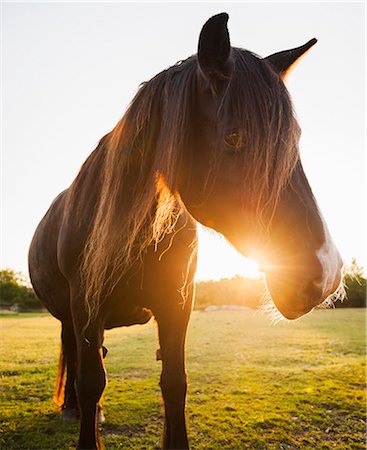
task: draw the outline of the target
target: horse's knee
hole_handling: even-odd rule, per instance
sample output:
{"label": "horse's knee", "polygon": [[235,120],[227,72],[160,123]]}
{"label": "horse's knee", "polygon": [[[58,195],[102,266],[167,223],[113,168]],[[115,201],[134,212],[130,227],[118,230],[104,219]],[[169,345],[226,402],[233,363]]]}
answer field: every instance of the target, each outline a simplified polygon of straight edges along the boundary
{"label": "horse's knee", "polygon": [[187,388],[187,378],[185,372],[177,373],[173,373],[167,372],[163,370],[161,376],[160,385],[164,398],[169,399],[180,399],[185,396]]}
{"label": "horse's knee", "polygon": [[80,339],[78,342],[78,360],[77,381],[76,383],[81,422],[79,436],[78,449],[97,449],[101,448],[99,441],[99,432],[96,426],[97,417],[99,421],[98,404],[106,384],[106,376],[103,362],[101,345],[100,340],[96,339],[92,341],[85,339]]}
{"label": "horse's knee", "polygon": [[106,386],[106,375],[102,360],[101,353],[98,349],[88,349],[80,353],[78,364],[77,384],[76,382],[78,394],[79,402],[83,402],[83,399],[88,399],[88,401],[93,401],[98,402]]}
{"label": "horse's knee", "polygon": [[94,373],[89,376],[82,376],[84,375],[78,376],[77,387],[79,402],[83,402],[84,399],[88,399],[88,401],[98,402],[105,388],[106,384],[106,377],[104,371],[99,371],[98,373]]}

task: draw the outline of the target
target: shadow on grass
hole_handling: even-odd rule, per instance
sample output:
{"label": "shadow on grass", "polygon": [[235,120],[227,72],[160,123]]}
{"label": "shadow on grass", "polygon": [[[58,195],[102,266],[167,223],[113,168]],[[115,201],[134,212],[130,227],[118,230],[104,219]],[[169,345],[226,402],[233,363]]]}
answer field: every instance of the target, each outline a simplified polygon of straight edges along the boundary
{"label": "shadow on grass", "polygon": [[1,448],[7,449],[28,450],[35,449],[39,450],[60,448],[64,449],[69,448],[75,448],[77,441],[77,435],[79,426],[78,423],[67,423],[62,421],[57,410],[53,413],[44,414],[39,411],[26,412],[27,414],[21,413],[12,417],[11,420],[3,420],[0,444]]}
{"label": "shadow on grass", "polygon": [[[15,413],[11,419],[2,420],[0,444],[0,449],[15,450],[37,450],[64,449],[75,449],[77,443],[79,428],[79,421],[71,422],[64,422],[57,411],[45,414],[38,410]],[[141,423],[120,424],[108,422],[108,416],[106,422],[99,427],[105,448],[130,448],[137,449],[150,448],[160,448],[160,437],[164,419],[159,415],[151,416],[151,411],[145,410],[140,416]]]}

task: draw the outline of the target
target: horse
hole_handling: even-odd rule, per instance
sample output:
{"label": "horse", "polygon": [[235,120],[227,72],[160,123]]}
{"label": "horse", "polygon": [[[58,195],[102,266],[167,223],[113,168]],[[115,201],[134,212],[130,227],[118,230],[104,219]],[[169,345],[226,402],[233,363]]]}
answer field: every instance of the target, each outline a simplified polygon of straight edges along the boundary
{"label": "horse", "polygon": [[29,251],[29,271],[34,290],[41,301],[54,317],[62,322],[61,349],[56,394],[63,419],[80,418],[78,449],[102,449],[97,423],[103,416],[100,399],[106,385],[104,329],[147,323],[153,316],[158,326],[159,358],[162,362],[160,385],[164,402],[165,418],[162,447],[166,449],[189,449],[185,423],[185,402],[187,387],[185,360],[185,340],[194,297],[198,222],[221,233],[243,254],[262,258],[268,290],[278,311],[287,319],[296,319],[310,311],[334,293],[340,284],[342,261],[315,200],[302,166],[299,151],[300,131],[284,81],[287,74],[297,61],[317,42],[315,38],[302,46],[263,58],[247,50],[231,46],[227,24],[229,15],[222,13],[210,18],[203,26],[199,36],[197,54],[179,62],[142,84],[121,120],[100,142],[84,163],[72,184],[54,200],[35,232]]}

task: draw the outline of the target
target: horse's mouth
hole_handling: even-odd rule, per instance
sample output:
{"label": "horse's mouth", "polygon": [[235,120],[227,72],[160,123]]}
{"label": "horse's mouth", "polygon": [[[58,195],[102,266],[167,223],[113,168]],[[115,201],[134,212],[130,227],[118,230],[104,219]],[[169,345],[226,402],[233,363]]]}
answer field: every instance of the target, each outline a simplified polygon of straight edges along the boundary
{"label": "horse's mouth", "polygon": [[279,310],[283,317],[288,320],[295,320],[303,316],[309,312],[313,309],[313,307],[311,308],[306,310],[298,311],[281,311]]}
{"label": "horse's mouth", "polygon": [[308,307],[296,309],[292,309],[280,306],[277,304],[275,304],[278,310],[285,319],[290,320],[295,320],[303,316],[311,311],[314,307],[314,305]]}

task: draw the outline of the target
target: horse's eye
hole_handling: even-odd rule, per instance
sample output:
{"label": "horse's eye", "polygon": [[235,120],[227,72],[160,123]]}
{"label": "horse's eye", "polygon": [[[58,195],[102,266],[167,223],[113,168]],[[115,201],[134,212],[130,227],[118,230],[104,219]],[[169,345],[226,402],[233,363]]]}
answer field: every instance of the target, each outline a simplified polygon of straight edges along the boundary
{"label": "horse's eye", "polygon": [[226,144],[235,149],[239,149],[239,148],[243,147],[243,138],[241,133],[237,130],[232,130],[228,132],[227,132],[224,138]]}

